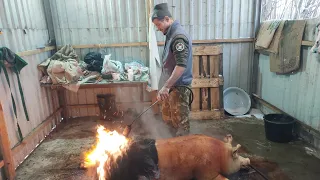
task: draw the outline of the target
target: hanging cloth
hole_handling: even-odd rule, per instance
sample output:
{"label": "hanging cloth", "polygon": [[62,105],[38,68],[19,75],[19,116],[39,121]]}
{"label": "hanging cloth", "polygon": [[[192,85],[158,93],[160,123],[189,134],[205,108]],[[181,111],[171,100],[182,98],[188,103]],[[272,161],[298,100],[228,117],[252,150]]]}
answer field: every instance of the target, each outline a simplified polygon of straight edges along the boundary
{"label": "hanging cloth", "polygon": [[[16,75],[18,81],[18,85],[21,98],[24,111],[27,121],[29,121],[29,118],[25,102],[25,100],[21,84],[19,75],[22,68],[24,68],[28,63],[26,62],[20,57],[9,49],[5,47],[1,47],[3,48],[0,48],[0,74],[2,69],[3,69],[4,74],[10,90],[12,103],[13,108],[15,116],[17,119],[17,114],[16,105],[11,89],[9,77],[6,67],[11,68],[11,69]],[[17,125],[19,137],[21,142],[23,138],[21,131],[18,121],[17,120]]]}

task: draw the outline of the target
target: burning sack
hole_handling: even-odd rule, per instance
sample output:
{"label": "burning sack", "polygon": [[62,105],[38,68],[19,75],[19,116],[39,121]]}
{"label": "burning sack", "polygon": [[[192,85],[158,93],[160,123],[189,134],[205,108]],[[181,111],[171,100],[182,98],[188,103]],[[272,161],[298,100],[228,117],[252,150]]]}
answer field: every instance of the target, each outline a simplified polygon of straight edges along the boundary
{"label": "burning sack", "polygon": [[182,180],[192,179],[195,178],[199,180],[214,179],[225,179],[221,174],[229,175],[238,171],[242,168],[250,164],[250,159],[241,157],[236,153],[241,146],[232,147],[231,143],[232,139],[231,135],[225,137],[225,143],[217,139],[203,135],[189,135],[187,136],[181,136],[172,138],[155,140],[151,139],[136,139],[128,140],[126,147],[121,149],[122,155],[117,155],[115,156],[109,153],[108,160],[104,165],[104,171],[101,173],[105,175],[104,179],[111,180],[119,180],[158,179],[163,180],[167,179]]}

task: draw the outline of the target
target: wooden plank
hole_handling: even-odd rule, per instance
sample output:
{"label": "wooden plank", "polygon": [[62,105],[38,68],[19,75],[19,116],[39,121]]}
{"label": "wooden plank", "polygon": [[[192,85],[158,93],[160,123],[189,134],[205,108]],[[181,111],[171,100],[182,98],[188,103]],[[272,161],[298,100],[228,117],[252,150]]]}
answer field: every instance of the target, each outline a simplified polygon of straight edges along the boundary
{"label": "wooden plank", "polygon": [[199,55],[203,56],[206,55],[218,55],[222,53],[222,46],[220,45],[217,45],[213,46],[194,46],[193,49],[193,54],[194,56]]}
{"label": "wooden plank", "polygon": [[2,154],[5,166],[5,171],[6,175],[9,180],[13,180],[15,176],[15,168],[14,166],[12,152],[10,148],[11,147],[9,137],[7,130],[6,122],[5,121],[4,114],[1,103],[0,104],[0,142],[1,154]]}
{"label": "wooden plank", "polygon": [[58,113],[62,112],[63,108],[61,107],[59,108],[42,122],[40,125],[31,132],[23,139],[23,141],[16,145],[15,146],[12,150],[12,152],[15,156],[15,154],[19,154],[20,150],[21,152],[25,146],[27,146],[29,141],[33,141],[35,137],[36,136],[37,136],[39,132],[40,132],[47,127],[50,123],[54,122],[54,118],[52,118],[58,114]]}
{"label": "wooden plank", "polygon": [[224,110],[222,110],[218,109],[220,110],[208,111],[209,110],[205,111],[191,111],[189,116],[191,120],[216,120],[223,119],[224,117]]}
{"label": "wooden plank", "polygon": [[143,102],[144,100],[144,88],[143,84],[141,84],[139,89],[140,93],[140,102]]}
{"label": "wooden plank", "polygon": [[23,56],[28,56],[38,54],[49,51],[53,50],[57,47],[53,46],[48,46],[46,47],[41,49],[31,50],[27,51],[19,52],[16,54],[22,57]]}
{"label": "wooden plank", "polygon": [[198,56],[193,56],[193,69],[192,67],[193,78],[198,78],[202,77],[200,75],[200,67],[199,69],[200,57]]}
{"label": "wooden plank", "polygon": [[[130,43],[121,43],[105,44],[89,44],[77,45],[73,45],[71,46],[75,49],[80,49],[97,48],[102,48],[119,47],[135,47],[146,46],[149,44],[146,42],[134,42]],[[58,49],[60,49],[64,46],[58,46]]]}
{"label": "wooden plank", "polygon": [[[52,90],[50,91],[51,97],[52,110],[56,109],[55,98],[56,90]],[[55,121],[54,125],[56,125],[56,127],[54,131],[57,132],[58,130],[58,128],[57,127],[60,122],[59,121],[57,114],[55,114],[53,118],[54,118],[54,123]],[[60,107],[60,105],[57,106]]]}
{"label": "wooden plank", "polygon": [[[151,102],[116,102],[117,106],[119,105],[119,106],[123,105],[121,106],[125,105],[128,106],[132,106],[132,107],[137,104],[144,105],[150,105],[153,103]],[[73,105],[68,105],[67,108],[81,108],[98,107],[98,104],[77,104]]]}
{"label": "wooden plank", "polygon": [[[195,44],[207,44],[224,43],[239,43],[250,42],[254,42],[254,38],[241,38],[237,39],[219,39],[203,40],[193,40],[192,43]],[[164,42],[158,42],[157,45],[160,46],[164,46]]]}
{"label": "wooden plank", "polygon": [[304,46],[312,46],[310,47],[314,46],[315,42],[313,41],[302,41],[301,45]]}
{"label": "wooden plank", "polygon": [[[137,82],[133,81],[133,82],[128,81],[124,81],[122,82],[118,82],[102,83],[94,84],[96,83],[91,83],[81,84],[79,88],[80,89],[98,88],[103,88],[120,87],[135,87],[141,84],[147,84],[147,82]],[[65,89],[62,85],[56,84],[42,84],[39,86],[44,87],[51,88],[55,89],[56,88],[61,88]]]}
{"label": "wooden plank", "polygon": [[[96,97],[94,95],[94,89],[85,89],[86,99],[86,103],[89,104],[94,104],[95,102]],[[87,108],[88,114],[88,116],[95,116],[96,113],[95,110],[96,107],[89,107]]]}
{"label": "wooden plank", "polygon": [[[191,110],[200,110],[200,89],[193,89],[194,97],[194,99],[191,105]],[[193,78],[200,78],[200,71],[199,66],[200,60],[199,56],[193,56],[193,70],[192,68],[193,74]]]}
{"label": "wooden plank", "polygon": [[[78,93],[66,90],[64,91],[67,91],[67,98],[68,100],[67,105],[79,104],[79,98]],[[73,110],[68,109],[68,114],[69,112],[70,117],[78,117],[80,113],[80,110],[78,109],[71,109]],[[82,98],[84,98],[83,96]]]}
{"label": "wooden plank", "polygon": [[192,42],[195,44],[203,44],[218,43],[238,43],[249,42],[253,42],[254,40],[254,38],[240,38],[238,39],[220,39],[204,40],[193,40]]}
{"label": "wooden plank", "polygon": [[192,88],[203,88],[214,87],[218,87],[223,84],[223,82],[221,78],[210,78],[206,79],[194,78],[192,81]]}
{"label": "wooden plank", "polygon": [[[122,43],[104,44],[87,44],[73,45],[71,46],[75,49],[80,49],[97,48],[101,48],[120,47],[138,47],[149,46],[148,42],[134,42],[130,43]],[[237,39],[221,39],[203,40],[193,40],[192,43],[195,44],[204,44],[223,43],[239,43],[250,42],[254,42],[254,38],[241,38]],[[160,46],[164,46],[164,42],[162,41],[157,43],[159,47]],[[56,47],[61,50],[62,46],[61,46]]]}
{"label": "wooden plank", "polygon": [[222,84],[219,88],[219,104],[220,102],[219,107],[222,109],[224,109],[223,92],[223,87]]}
{"label": "wooden plank", "polygon": [[[210,77],[208,62],[208,56],[201,56],[201,63],[200,74],[202,78],[205,78]],[[208,98],[209,94],[208,92],[208,88],[204,87],[206,88],[200,88],[201,96],[200,95],[201,103],[201,110],[208,110],[209,103],[208,102]]]}
{"label": "wooden plank", "polygon": [[[208,56],[201,56],[201,67],[200,76],[204,78],[209,78],[210,76],[208,64]],[[210,64],[210,61],[209,62]]]}
{"label": "wooden plank", "polygon": [[[97,100],[97,95],[99,94],[103,94],[103,89],[101,88],[95,88],[94,90],[93,88],[94,94],[94,103],[97,104],[98,103]],[[99,116],[100,112],[100,110],[98,106],[95,107],[95,112],[96,114],[94,115]]]}
{"label": "wooden plank", "polygon": [[[86,90],[84,89],[80,89],[77,94],[78,94],[79,105],[80,104],[87,104],[86,95]],[[88,109],[85,107],[81,108],[79,108],[80,112],[79,116],[83,117],[88,116]]]}
{"label": "wooden plank", "polygon": [[63,107],[63,116],[64,114],[63,121],[65,123],[67,123],[68,120],[70,115],[67,108],[66,108],[68,104],[67,98],[68,98],[67,94],[67,90],[65,89],[64,89],[61,94],[62,95],[61,99],[62,97]]}
{"label": "wooden plank", "polygon": [[218,78],[220,73],[220,55],[216,55],[218,56],[210,56],[210,77],[213,78]]}
{"label": "wooden plank", "polygon": [[284,111],[277,107],[265,100],[260,97],[256,94],[252,93],[253,100],[258,101],[260,103],[264,106],[265,106],[270,109],[276,113],[280,113],[291,117],[297,121],[295,122],[301,125],[305,127],[303,128],[306,128],[315,132],[317,132],[319,131],[309,125],[306,124],[292,116]]}
{"label": "wooden plank", "polygon": [[21,161],[23,161],[26,156],[30,154],[39,143],[44,139],[45,139],[45,136],[49,134],[52,126],[53,123],[54,125],[54,119],[53,117],[62,111],[62,108],[58,108],[56,111],[47,118],[36,128],[31,132],[30,132],[28,136],[24,138],[22,142],[18,144],[12,149],[13,157],[16,161],[15,167],[18,167]]}
{"label": "wooden plank", "polygon": [[[134,109],[138,112],[140,112],[142,111],[144,107],[148,107],[149,106],[153,103],[151,102],[116,102],[117,109],[120,111],[125,111],[129,108]],[[83,104],[79,105],[70,105],[66,108],[71,109],[78,108],[76,109],[83,108],[98,108],[98,104]]]}
{"label": "wooden plank", "polygon": [[209,93],[208,92],[208,88],[202,88],[200,89],[201,93],[201,99],[202,103],[201,101],[202,104],[201,109],[204,110],[208,110],[209,105],[208,102]]}
{"label": "wooden plank", "polygon": [[211,110],[219,109],[221,108],[220,105],[220,92],[219,94],[220,88],[218,87],[216,88],[210,88],[211,100]]}

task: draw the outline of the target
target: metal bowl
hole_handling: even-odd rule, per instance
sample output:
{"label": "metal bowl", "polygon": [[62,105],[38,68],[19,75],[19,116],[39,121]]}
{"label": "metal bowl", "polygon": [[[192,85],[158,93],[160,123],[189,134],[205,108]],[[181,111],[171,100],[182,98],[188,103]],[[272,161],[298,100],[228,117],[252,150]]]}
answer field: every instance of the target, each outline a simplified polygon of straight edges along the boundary
{"label": "metal bowl", "polygon": [[246,114],[250,109],[251,105],[251,101],[250,97],[245,91],[240,88],[236,87],[229,87],[223,91],[223,95],[224,107],[225,111],[232,115],[237,116]]}

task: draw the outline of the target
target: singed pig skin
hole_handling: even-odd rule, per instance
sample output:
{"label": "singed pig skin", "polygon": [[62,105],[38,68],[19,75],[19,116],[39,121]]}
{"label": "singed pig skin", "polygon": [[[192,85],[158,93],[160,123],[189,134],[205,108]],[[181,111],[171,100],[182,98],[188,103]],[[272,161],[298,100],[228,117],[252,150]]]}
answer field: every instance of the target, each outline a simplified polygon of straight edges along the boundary
{"label": "singed pig skin", "polygon": [[233,148],[231,144],[233,138],[229,135],[225,137],[224,142],[214,138],[203,135],[189,135],[187,136],[183,136],[166,139],[158,139],[156,142],[156,146],[158,154],[159,163],[158,164],[160,172],[160,180],[186,180],[194,178],[198,180],[213,180],[227,179],[221,175],[223,174],[227,175],[239,171],[241,166],[244,166],[250,164],[250,159],[241,157],[237,154],[237,150],[240,148],[240,144]]}

